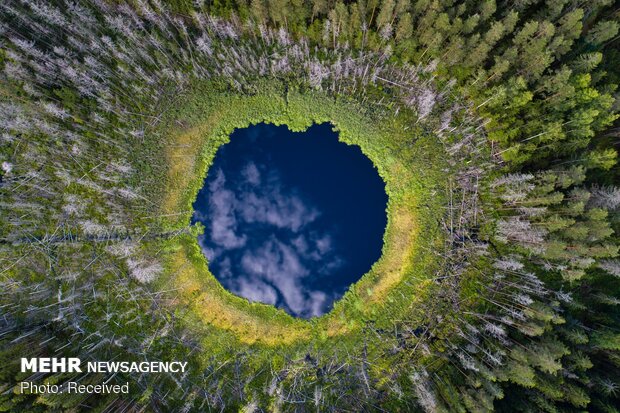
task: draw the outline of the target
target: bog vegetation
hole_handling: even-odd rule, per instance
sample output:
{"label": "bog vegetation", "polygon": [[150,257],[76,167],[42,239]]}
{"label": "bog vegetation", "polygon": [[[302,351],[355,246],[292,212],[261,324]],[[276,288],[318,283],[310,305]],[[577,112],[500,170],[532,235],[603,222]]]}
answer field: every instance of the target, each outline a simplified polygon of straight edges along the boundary
{"label": "bog vegetation", "polygon": [[[617,5],[607,0],[575,1],[292,0],[210,1],[10,0],[0,3],[0,316],[0,412],[75,411],[301,411],[448,411],[617,412],[620,401],[620,262],[618,255],[620,195],[617,180],[619,30]],[[260,122],[283,124],[296,131],[328,120],[345,143],[359,145],[384,178],[390,203],[382,257],[327,315],[307,321],[230,294],[212,276],[196,242],[201,226],[190,226],[191,206],[216,151],[234,129]],[[20,374],[19,357],[71,356],[89,360],[183,360],[191,367],[187,374]],[[60,384],[76,379],[82,384],[131,383],[129,395],[21,394],[16,384],[23,380]]]}

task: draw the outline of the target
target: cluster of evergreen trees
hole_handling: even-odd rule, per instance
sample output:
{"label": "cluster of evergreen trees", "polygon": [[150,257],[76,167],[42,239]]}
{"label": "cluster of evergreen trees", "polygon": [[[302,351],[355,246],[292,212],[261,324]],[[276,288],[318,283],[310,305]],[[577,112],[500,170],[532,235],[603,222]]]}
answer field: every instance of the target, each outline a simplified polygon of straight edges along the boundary
{"label": "cluster of evergreen trees", "polygon": [[[202,411],[208,409],[374,411],[584,411],[618,412],[620,404],[620,264],[617,257],[620,207],[616,145],[618,141],[619,11],[612,1],[393,1],[263,0],[215,1],[43,2],[16,0],[0,4],[0,128],[1,156],[0,219],[0,353],[9,368],[0,374],[0,411],[55,411],[97,408],[110,411]],[[195,364],[203,363],[195,336],[178,326],[167,302],[169,296],[145,285],[164,270],[152,251],[164,248],[158,243],[187,229],[166,230],[156,211],[159,148],[151,133],[161,111],[196,80],[214,80],[239,93],[253,93],[257,80],[275,77],[294,87],[319,89],[332,96],[352,97],[387,117],[403,112],[427,132],[438,135],[450,156],[449,207],[443,222],[447,240],[433,288],[439,299],[415,310],[427,314],[424,325],[396,324],[397,334],[369,322],[363,346],[355,351],[304,349],[278,368],[253,370],[253,349],[230,353],[187,377],[139,378],[136,392],[127,398],[16,395],[16,355],[57,355],[70,350],[86,359],[196,357]],[[46,379],[60,382],[70,377],[58,375]]]}

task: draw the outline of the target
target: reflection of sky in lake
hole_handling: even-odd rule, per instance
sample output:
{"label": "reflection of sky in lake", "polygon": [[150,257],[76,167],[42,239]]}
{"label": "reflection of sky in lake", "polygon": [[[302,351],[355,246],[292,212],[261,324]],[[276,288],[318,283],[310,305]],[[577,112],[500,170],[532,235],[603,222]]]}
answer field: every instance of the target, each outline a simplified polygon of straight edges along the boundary
{"label": "reflection of sky in lake", "polygon": [[351,284],[358,280],[380,256],[383,233],[387,222],[385,210],[387,201],[384,185],[373,165],[356,146],[348,146],[338,141],[329,124],[316,125],[303,133],[292,133],[284,126],[261,124],[233,132],[230,142],[219,149],[195,204],[194,220],[205,224],[205,233],[198,240],[209,261],[209,268],[226,289],[250,300],[276,305],[293,315],[306,318],[323,314],[330,310],[334,301],[340,298]]}

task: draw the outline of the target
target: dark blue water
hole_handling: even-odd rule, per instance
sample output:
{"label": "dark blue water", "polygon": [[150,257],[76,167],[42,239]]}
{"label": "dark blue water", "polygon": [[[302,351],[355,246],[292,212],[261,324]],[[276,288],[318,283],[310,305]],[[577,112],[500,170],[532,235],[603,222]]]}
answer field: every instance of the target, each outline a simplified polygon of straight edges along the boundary
{"label": "dark blue water", "polygon": [[204,223],[205,231],[198,241],[209,262],[209,268],[226,289],[250,300],[274,305],[295,316],[307,318],[328,312],[345,291],[365,273],[380,256],[383,233],[387,222],[385,185],[371,162],[357,146],[349,146],[340,142],[329,124],[314,125],[304,133],[293,133],[283,126],[261,124],[237,131],[231,135],[231,142],[220,147],[194,205],[194,220]]}

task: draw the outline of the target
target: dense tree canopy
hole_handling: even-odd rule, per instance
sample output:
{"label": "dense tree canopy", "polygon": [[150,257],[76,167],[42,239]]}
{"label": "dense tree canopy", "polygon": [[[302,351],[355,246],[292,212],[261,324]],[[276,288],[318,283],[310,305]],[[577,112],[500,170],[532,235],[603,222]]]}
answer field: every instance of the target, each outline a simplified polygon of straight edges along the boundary
{"label": "dense tree canopy", "polygon": [[[619,133],[620,29],[618,5],[609,0],[586,1],[292,0],[126,0],[52,1],[10,0],[0,4],[0,352],[0,411],[429,411],[618,412],[620,404],[620,196],[617,154]],[[190,204],[215,152],[234,128],[261,121],[285,124],[298,131],[313,122],[332,121],[346,142],[360,145],[385,178],[391,202],[383,259],[326,317],[311,324],[229,295],[212,278],[194,240],[203,228],[189,225]],[[84,381],[132,382],[130,395],[19,394],[17,383],[34,377],[19,372],[18,357],[66,355],[92,360],[187,360],[195,367],[185,376],[89,375]],[[34,378],[60,384],[78,377],[64,372]]]}

